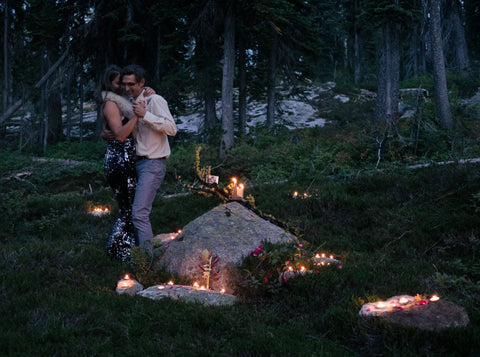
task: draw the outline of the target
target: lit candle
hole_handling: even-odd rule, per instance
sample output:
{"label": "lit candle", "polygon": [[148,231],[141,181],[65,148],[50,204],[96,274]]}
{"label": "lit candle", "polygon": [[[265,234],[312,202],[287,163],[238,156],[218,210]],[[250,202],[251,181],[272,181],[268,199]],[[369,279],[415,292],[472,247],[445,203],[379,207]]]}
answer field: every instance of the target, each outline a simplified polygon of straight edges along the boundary
{"label": "lit candle", "polygon": [[293,194],[293,198],[297,198],[298,197],[298,193],[296,190]]}
{"label": "lit candle", "polygon": [[317,253],[315,256],[315,258],[320,258],[320,255]]}
{"label": "lit candle", "polygon": [[387,308],[387,305],[383,302],[379,301],[381,302],[378,302],[378,303],[374,305],[376,309],[382,310]]}
{"label": "lit candle", "polygon": [[169,281],[168,284],[169,285],[173,285],[174,284],[173,281]]}
{"label": "lit candle", "polygon": [[222,294],[226,293],[225,292],[225,290],[223,287],[220,292]]}
{"label": "lit candle", "polygon": [[404,305],[405,305],[410,301],[407,299],[408,298],[402,297],[398,299],[399,304]]}
{"label": "lit candle", "polygon": [[238,197],[243,198],[244,192],[244,186],[243,184],[239,184],[239,185],[236,190],[237,191],[236,193],[236,197]]}
{"label": "lit candle", "polygon": [[438,301],[440,299],[437,295],[433,295],[430,299],[430,301]]}
{"label": "lit candle", "polygon": [[237,180],[236,178],[232,178],[233,185],[232,196],[235,197],[237,196]]}

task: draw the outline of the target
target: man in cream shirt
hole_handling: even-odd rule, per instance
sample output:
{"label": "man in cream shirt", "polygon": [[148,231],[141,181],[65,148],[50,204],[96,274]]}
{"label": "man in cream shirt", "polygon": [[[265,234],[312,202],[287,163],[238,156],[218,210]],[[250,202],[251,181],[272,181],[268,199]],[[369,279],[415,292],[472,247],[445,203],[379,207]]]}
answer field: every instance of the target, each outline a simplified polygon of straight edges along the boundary
{"label": "man in cream shirt", "polygon": [[140,245],[152,240],[153,234],[149,216],[152,209],[152,205],[158,190],[162,183],[166,173],[166,165],[170,152],[170,148],[167,136],[175,136],[178,131],[165,99],[159,95],[155,94],[147,97],[143,95],[146,74],[144,69],[137,65],[129,65],[123,69],[121,77],[125,94],[134,99],[133,110],[140,117],[135,131],[137,160],[136,166],[138,181],[136,188],[134,201],[132,209],[133,221]]}

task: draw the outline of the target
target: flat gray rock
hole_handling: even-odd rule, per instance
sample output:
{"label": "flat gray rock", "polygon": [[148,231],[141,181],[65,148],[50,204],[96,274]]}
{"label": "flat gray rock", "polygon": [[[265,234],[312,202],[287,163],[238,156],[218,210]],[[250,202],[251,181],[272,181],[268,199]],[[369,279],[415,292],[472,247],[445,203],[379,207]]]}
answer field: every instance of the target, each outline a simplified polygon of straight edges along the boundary
{"label": "flat gray rock", "polygon": [[165,298],[169,298],[174,300],[178,300],[183,302],[198,303],[206,305],[213,305],[217,306],[222,305],[232,305],[239,299],[235,296],[223,293],[196,289],[190,286],[174,285],[170,285],[160,285],[152,286],[142,291],[138,292],[138,295],[155,300],[160,300]]}

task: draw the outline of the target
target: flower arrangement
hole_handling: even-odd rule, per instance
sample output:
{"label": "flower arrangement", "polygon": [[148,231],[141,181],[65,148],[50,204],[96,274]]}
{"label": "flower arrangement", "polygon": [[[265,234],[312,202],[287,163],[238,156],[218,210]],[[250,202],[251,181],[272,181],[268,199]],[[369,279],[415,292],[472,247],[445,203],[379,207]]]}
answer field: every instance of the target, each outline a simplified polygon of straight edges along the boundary
{"label": "flower arrangement", "polygon": [[253,251],[248,254],[244,259],[241,266],[243,277],[242,287],[245,295],[267,295],[279,292],[284,281],[282,278],[284,272],[288,270],[290,266],[300,265],[309,267],[311,264],[304,256],[301,243],[294,241],[288,241],[282,244],[273,244],[269,242],[263,242]]}

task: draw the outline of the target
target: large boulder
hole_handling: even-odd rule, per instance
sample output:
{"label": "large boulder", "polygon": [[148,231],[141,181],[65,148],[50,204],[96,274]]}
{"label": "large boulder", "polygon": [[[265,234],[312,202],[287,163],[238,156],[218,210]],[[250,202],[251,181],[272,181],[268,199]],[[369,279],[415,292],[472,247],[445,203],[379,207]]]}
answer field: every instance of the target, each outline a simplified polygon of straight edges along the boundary
{"label": "large boulder", "polygon": [[206,249],[210,251],[213,256],[218,256],[219,261],[214,270],[219,271],[218,280],[210,282],[210,287],[217,291],[224,289],[226,293],[234,293],[240,282],[240,278],[236,269],[244,257],[253,251],[264,242],[281,243],[298,239],[280,227],[262,218],[238,202],[229,202],[229,203],[218,206],[184,226],[182,232],[173,239],[164,244],[165,249],[155,266],[163,266],[170,272],[193,279],[201,285],[206,285],[202,269],[198,266],[202,265],[202,252]]}

